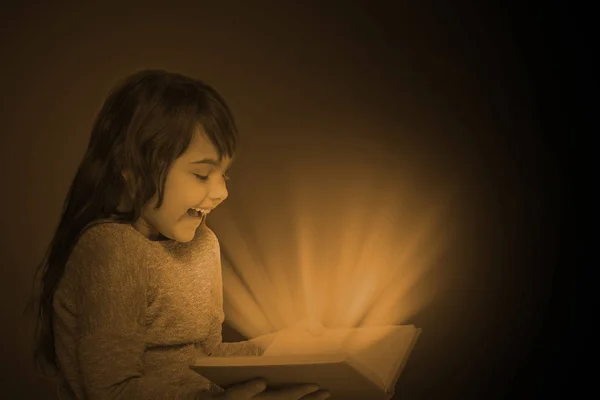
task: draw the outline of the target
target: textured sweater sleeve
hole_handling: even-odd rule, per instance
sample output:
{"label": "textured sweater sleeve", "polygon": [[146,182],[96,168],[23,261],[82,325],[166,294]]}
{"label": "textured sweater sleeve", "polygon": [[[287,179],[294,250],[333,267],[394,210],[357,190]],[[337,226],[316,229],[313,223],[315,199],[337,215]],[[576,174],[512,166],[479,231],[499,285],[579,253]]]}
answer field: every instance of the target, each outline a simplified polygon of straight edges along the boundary
{"label": "textured sweater sleeve", "polygon": [[91,400],[124,399],[132,400],[143,399],[195,399],[196,395],[192,390],[168,381],[158,375],[146,375],[143,360],[145,345],[144,339],[146,310],[147,270],[137,249],[133,246],[126,247],[126,241],[120,240],[119,235],[99,238],[89,235],[70,257],[78,264],[79,291],[77,300],[80,323],[80,328],[77,346],[77,357],[87,399]]}
{"label": "textured sweater sleeve", "polygon": [[[252,341],[248,339],[247,341],[233,342],[220,342],[209,354],[209,356],[218,357],[241,356],[250,356],[261,355],[265,351]],[[220,331],[218,334],[220,335]]]}
{"label": "textured sweater sleeve", "polygon": [[[203,344],[203,350],[209,356],[221,357],[234,356],[246,356],[261,355],[265,351],[252,341],[228,342],[224,343],[222,340],[222,325],[224,321],[223,302],[223,292],[222,269],[220,258],[218,258],[216,269],[213,275],[212,290],[212,296],[217,317],[212,325],[208,336]],[[217,252],[220,252],[220,248],[217,243]]]}

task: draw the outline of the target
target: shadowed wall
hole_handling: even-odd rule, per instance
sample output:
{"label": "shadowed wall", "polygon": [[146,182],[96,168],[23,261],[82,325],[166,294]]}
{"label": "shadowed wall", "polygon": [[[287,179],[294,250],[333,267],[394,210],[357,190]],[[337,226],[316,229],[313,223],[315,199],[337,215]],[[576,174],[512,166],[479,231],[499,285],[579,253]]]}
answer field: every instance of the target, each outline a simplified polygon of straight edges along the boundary
{"label": "shadowed wall", "polygon": [[[252,231],[267,219],[294,218],[292,205],[300,192],[318,219],[327,217],[345,198],[331,188],[344,187],[344,196],[352,196],[353,188],[368,199],[364,206],[374,210],[390,188],[402,194],[402,211],[409,216],[441,202],[446,209],[442,228],[452,239],[450,248],[440,256],[420,284],[433,290],[430,302],[407,320],[424,330],[397,388],[404,398],[497,398],[526,363],[538,337],[552,291],[553,264],[556,248],[557,207],[560,195],[559,163],[552,151],[555,144],[545,135],[535,66],[527,63],[536,36],[521,38],[520,22],[510,8],[504,12],[463,4],[396,5],[392,8],[374,3],[297,2],[294,6],[274,1],[169,3],[169,8],[106,1],[94,6],[16,3],[2,11],[2,131],[0,139],[0,158],[4,179],[0,227],[4,234],[0,249],[3,263],[0,295],[3,361],[0,382],[14,398],[51,398],[53,389],[37,378],[27,358],[32,344],[33,319],[20,314],[30,294],[33,267],[40,261],[58,221],[61,205],[88,142],[91,126],[107,92],[116,80],[140,68],[165,68],[205,80],[223,94],[237,118],[242,138],[242,150],[231,171],[227,209],[240,216],[240,223]],[[240,333],[226,325],[225,340],[241,340]],[[277,234],[294,242],[294,233],[283,230]],[[452,192],[452,200],[439,200],[448,187]],[[226,214],[215,209],[215,224]],[[220,236],[224,249],[229,240]]]}

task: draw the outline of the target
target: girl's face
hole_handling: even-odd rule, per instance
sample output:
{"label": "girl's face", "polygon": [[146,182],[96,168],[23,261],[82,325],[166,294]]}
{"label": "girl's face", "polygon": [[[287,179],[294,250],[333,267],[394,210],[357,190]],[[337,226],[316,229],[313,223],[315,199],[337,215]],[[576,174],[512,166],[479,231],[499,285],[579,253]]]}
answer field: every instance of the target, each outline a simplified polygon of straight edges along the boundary
{"label": "girl's face", "polygon": [[163,202],[158,210],[154,209],[158,196],[157,194],[145,205],[138,221],[133,224],[135,228],[151,240],[157,240],[161,234],[168,238],[181,242],[188,242],[192,240],[201,222],[201,218],[197,216],[190,216],[188,212],[191,208],[200,208],[209,212],[227,198],[226,178],[225,173],[231,162],[230,158],[223,158],[219,163],[217,151],[205,135],[202,129],[198,129],[185,153],[173,163],[168,173],[165,184]]}

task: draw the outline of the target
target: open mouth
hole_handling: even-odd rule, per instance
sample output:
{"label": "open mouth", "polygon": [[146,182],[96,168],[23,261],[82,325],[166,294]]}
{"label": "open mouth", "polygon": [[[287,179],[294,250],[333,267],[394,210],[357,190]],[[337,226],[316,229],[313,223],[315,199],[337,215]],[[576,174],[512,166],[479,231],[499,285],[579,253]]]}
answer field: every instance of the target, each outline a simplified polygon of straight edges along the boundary
{"label": "open mouth", "polygon": [[210,210],[201,209],[197,208],[189,208],[187,212],[189,216],[194,217],[200,218],[207,215],[210,211]]}

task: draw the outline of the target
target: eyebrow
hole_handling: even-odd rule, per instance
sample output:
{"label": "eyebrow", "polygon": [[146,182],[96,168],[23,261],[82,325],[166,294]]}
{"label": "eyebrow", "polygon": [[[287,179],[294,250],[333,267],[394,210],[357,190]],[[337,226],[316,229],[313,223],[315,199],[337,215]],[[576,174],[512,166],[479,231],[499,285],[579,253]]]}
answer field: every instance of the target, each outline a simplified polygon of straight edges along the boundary
{"label": "eyebrow", "polygon": [[202,159],[200,160],[199,160],[191,162],[191,164],[208,164],[219,167],[221,165],[219,161],[212,159]]}

